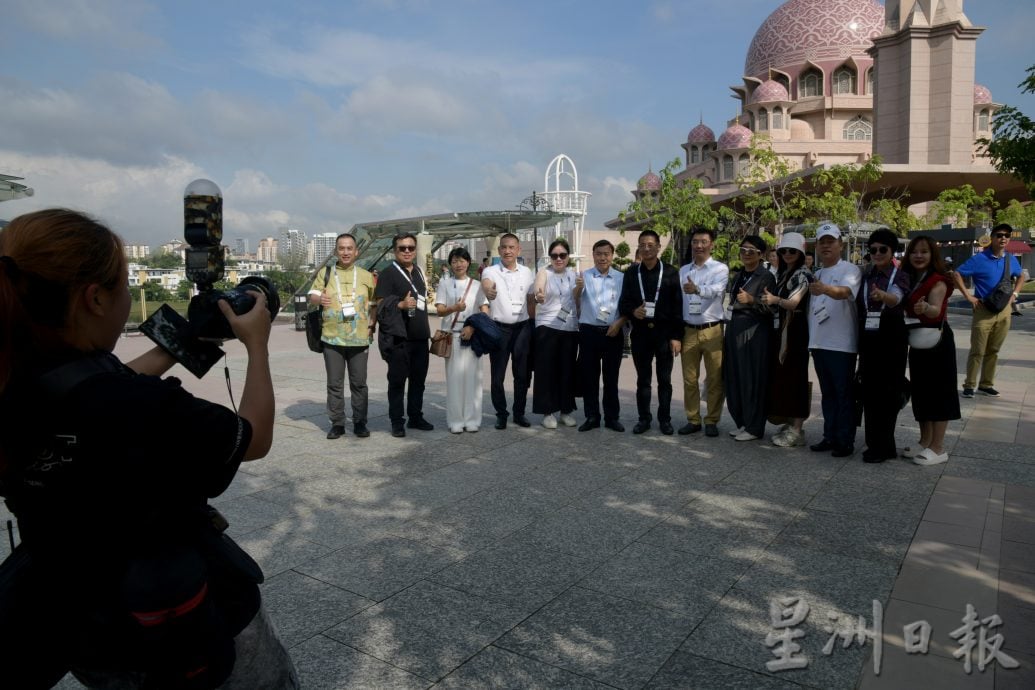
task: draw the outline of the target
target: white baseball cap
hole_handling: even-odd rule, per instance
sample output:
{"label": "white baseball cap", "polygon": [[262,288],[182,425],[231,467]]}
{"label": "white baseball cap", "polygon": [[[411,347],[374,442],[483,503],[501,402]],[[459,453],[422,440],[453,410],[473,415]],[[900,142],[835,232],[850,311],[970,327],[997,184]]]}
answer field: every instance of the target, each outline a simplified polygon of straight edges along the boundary
{"label": "white baseball cap", "polygon": [[829,236],[837,239],[841,239],[841,232],[839,227],[835,224],[826,220],[825,222],[821,223],[817,229],[816,236],[817,240]]}

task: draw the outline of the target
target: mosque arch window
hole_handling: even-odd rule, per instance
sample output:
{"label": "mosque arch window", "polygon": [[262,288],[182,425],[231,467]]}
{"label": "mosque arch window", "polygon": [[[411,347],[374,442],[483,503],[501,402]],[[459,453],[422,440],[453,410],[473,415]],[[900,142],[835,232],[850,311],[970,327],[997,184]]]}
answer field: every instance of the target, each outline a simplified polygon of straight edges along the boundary
{"label": "mosque arch window", "polygon": [[694,145],[690,147],[690,163],[695,164],[699,162],[700,151],[698,146]]}
{"label": "mosque arch window", "polygon": [[799,98],[815,97],[823,95],[822,82],[822,75],[817,69],[811,69],[802,74],[799,80]]}
{"label": "mosque arch window", "polygon": [[749,174],[750,156],[746,153],[742,153],[739,157],[737,168],[737,174],[740,176],[745,176]]}
{"label": "mosque arch window", "polygon": [[865,80],[865,84],[866,94],[872,95],[874,92],[874,70],[871,66],[866,72]]}
{"label": "mosque arch window", "polygon": [[983,132],[989,130],[989,123],[990,119],[988,110],[982,109],[978,115],[978,130]]}
{"label": "mosque arch window", "polygon": [[763,107],[759,109],[757,120],[758,127],[758,131],[767,131],[769,128],[769,114],[766,108]]}
{"label": "mosque arch window", "polygon": [[756,131],[756,120],[754,112],[748,110],[748,128],[752,130],[752,131]]}
{"label": "mosque arch window", "polygon": [[734,161],[731,155],[724,155],[722,164],[723,168],[722,173],[722,179],[727,180],[732,180],[734,177]]}
{"label": "mosque arch window", "polygon": [[868,141],[872,140],[872,125],[869,121],[859,116],[847,122],[843,129],[843,139],[854,141]]}
{"label": "mosque arch window", "polygon": [[788,94],[791,92],[790,83],[789,77],[787,75],[778,73],[771,78],[781,84],[787,92]]}
{"label": "mosque arch window", "polygon": [[772,128],[775,130],[779,130],[783,129],[783,112],[781,107],[778,106],[774,108],[772,116]]}
{"label": "mosque arch window", "polygon": [[841,95],[850,95],[855,93],[856,89],[856,74],[854,70],[847,66],[843,66],[835,71],[832,78],[832,89],[834,94]]}

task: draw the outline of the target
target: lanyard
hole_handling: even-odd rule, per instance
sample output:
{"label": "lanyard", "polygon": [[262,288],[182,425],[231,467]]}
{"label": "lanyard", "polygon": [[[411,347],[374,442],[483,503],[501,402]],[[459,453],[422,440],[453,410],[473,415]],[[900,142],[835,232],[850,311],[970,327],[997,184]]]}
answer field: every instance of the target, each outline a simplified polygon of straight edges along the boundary
{"label": "lanyard", "polygon": [[[740,290],[746,289],[747,285],[756,277],[755,272],[752,272],[749,278],[739,285],[735,284],[731,287],[730,296],[732,300],[736,298],[735,293]],[[738,276],[737,282],[738,284],[743,276],[743,272]]]}
{"label": "lanyard", "polygon": [[[398,263],[393,261],[393,264],[402,275],[409,284],[413,292],[415,297],[421,296],[419,291],[407,273]],[[421,275],[418,268],[414,265],[414,270],[417,271],[417,276]]]}
{"label": "lanyard", "polygon": [[[662,283],[664,272],[664,263],[659,262],[659,275],[653,303],[656,304],[660,295],[660,290]],[[643,263],[638,266],[637,275],[642,302],[646,302],[642,278]]]}
{"label": "lanyard", "polygon": [[502,264],[500,264],[499,270],[504,284],[506,285],[508,299],[513,303],[517,302],[513,293],[515,292],[511,277],[517,279],[517,275],[518,271],[516,267],[514,271],[511,271]]}
{"label": "lanyard", "polygon": [[[886,291],[890,290],[894,283],[894,280],[899,266],[894,266],[888,284]],[[866,291],[865,299],[867,310],[869,313],[870,299],[870,290]],[[880,309],[876,310],[879,312],[883,311],[885,304],[881,301]],[[870,282],[871,286],[876,284],[876,277],[880,277],[878,275]]]}
{"label": "lanyard", "polygon": [[[567,270],[563,276],[564,284],[563,288],[567,289],[558,288],[560,304],[562,309],[572,301],[572,276]],[[548,277],[548,284],[553,282],[554,276],[559,280],[555,281],[560,284],[562,276],[555,273]]]}
{"label": "lanyard", "polygon": [[[357,288],[357,282],[358,272],[355,265],[352,266],[353,272],[353,278],[352,295],[351,300],[354,301],[356,296]],[[345,303],[342,292],[338,272],[336,267],[335,272],[335,277],[339,302],[343,304]]]}
{"label": "lanyard", "polygon": [[605,275],[601,273],[594,267],[595,274],[591,274],[591,278],[595,276],[601,279],[600,286],[595,297],[587,285],[586,291],[592,304],[598,311],[604,306],[603,297],[606,284],[609,288],[609,297],[606,304],[609,308],[613,305],[615,300],[614,277],[609,273]]}

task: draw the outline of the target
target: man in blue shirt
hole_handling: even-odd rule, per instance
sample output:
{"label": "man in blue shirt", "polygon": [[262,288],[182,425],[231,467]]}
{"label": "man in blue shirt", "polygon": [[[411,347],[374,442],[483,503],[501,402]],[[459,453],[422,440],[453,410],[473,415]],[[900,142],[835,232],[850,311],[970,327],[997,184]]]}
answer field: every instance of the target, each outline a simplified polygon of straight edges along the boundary
{"label": "man in blue shirt", "polygon": [[[973,307],[973,314],[971,330],[971,344],[962,394],[966,398],[973,398],[977,383],[977,391],[989,396],[998,397],[999,393],[994,387],[994,379],[999,351],[1010,329],[1012,304],[1017,298],[1022,271],[1018,261],[1004,251],[1014,230],[1009,224],[999,224],[992,229],[990,245],[981,252],[977,253],[957,268],[953,276],[957,288]],[[1013,294],[1009,303],[1002,311],[994,312],[983,304],[982,300],[994,292],[999,283],[1004,280],[1005,272]],[[973,285],[973,293],[968,291],[962,279],[970,277]]]}

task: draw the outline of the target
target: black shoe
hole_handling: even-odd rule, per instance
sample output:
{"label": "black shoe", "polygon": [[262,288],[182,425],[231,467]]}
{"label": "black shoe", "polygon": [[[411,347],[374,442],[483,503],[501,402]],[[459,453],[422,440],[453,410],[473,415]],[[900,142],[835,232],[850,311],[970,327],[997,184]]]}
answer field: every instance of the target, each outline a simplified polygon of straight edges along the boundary
{"label": "black shoe", "polygon": [[819,442],[815,444],[809,446],[811,451],[818,452],[823,452],[830,451],[834,449],[834,445],[830,442],[824,439]]}
{"label": "black shoe", "polygon": [[499,430],[503,430],[507,428],[507,415],[497,415],[495,426],[495,429]]}
{"label": "black shoe", "polygon": [[696,433],[702,430],[702,425],[690,422],[689,422],[678,430],[679,435],[687,435],[691,434]]}
{"label": "black shoe", "polygon": [[403,424],[399,423],[400,424],[393,424],[391,433],[393,437],[401,438],[406,436],[406,432],[405,428]]}
{"label": "black shoe", "polygon": [[831,451],[831,456],[836,458],[849,457],[855,453],[854,446],[847,446],[843,447],[836,447]]}
{"label": "black shoe", "polygon": [[642,434],[649,430],[651,425],[650,421],[645,421],[641,420],[634,426],[632,430],[634,434]]}
{"label": "black shoe", "polygon": [[364,423],[354,423],[354,433],[356,437],[361,438],[366,438],[370,436],[370,433],[367,427]]}
{"label": "black shoe", "polygon": [[1000,393],[996,389],[992,387],[978,387],[977,391],[987,396],[994,397],[999,397]]}
{"label": "black shoe", "polygon": [[407,424],[408,428],[426,431],[430,431],[434,429],[434,426],[423,417],[417,417],[415,418],[410,418]]}
{"label": "black shoe", "polygon": [[963,387],[961,395],[964,398],[974,398],[974,388],[969,388]]}
{"label": "black shoe", "polygon": [[868,449],[863,452],[862,458],[865,463],[879,463],[895,458],[898,454],[890,455]]}
{"label": "black shoe", "polygon": [[341,436],[345,434],[345,427],[342,425],[332,425],[330,429],[327,434],[326,438],[331,440],[340,438]]}
{"label": "black shoe", "polygon": [[526,428],[530,427],[532,425],[527,418],[523,415],[517,415],[515,414],[513,419],[514,423],[521,427]]}
{"label": "black shoe", "polygon": [[667,421],[660,421],[659,424],[659,428],[662,434],[666,435],[670,435],[674,434],[675,430],[671,422]]}
{"label": "black shoe", "polygon": [[716,424],[706,424],[704,431],[705,435],[709,437],[716,437],[720,435]]}
{"label": "black shoe", "polygon": [[578,427],[578,431],[582,432],[592,430],[600,427],[600,418],[587,418],[583,423],[583,424]]}
{"label": "black shoe", "polygon": [[605,421],[604,424],[605,428],[621,433],[623,433],[625,430],[624,426],[617,420],[613,420],[611,421]]}

